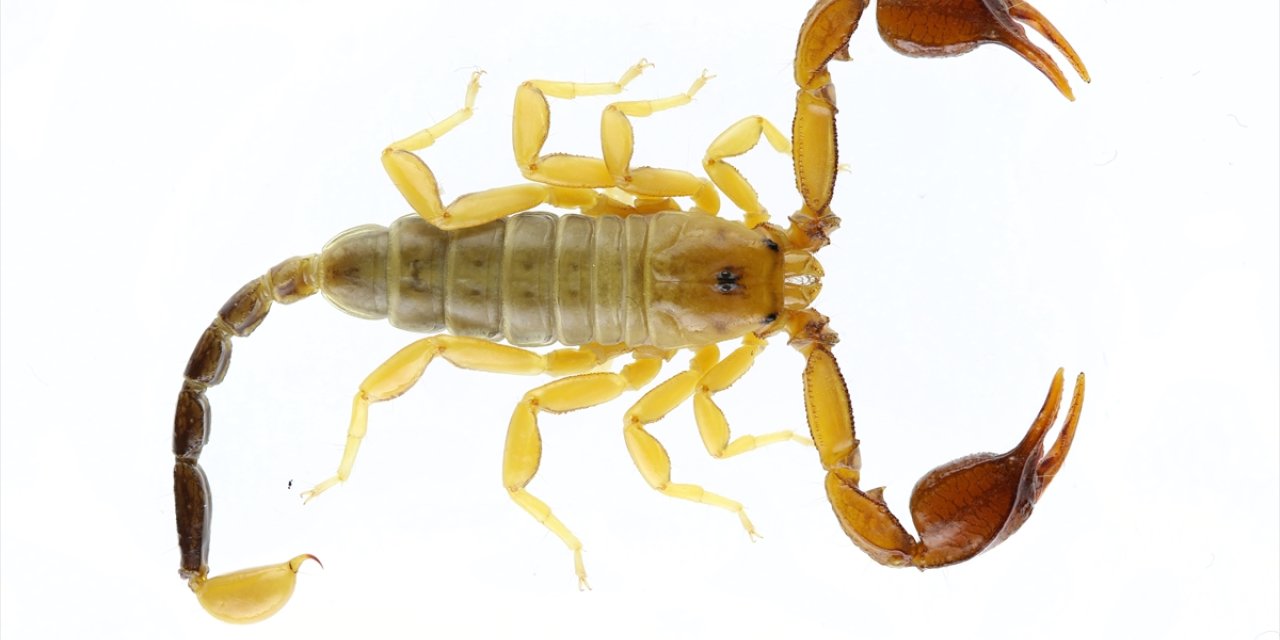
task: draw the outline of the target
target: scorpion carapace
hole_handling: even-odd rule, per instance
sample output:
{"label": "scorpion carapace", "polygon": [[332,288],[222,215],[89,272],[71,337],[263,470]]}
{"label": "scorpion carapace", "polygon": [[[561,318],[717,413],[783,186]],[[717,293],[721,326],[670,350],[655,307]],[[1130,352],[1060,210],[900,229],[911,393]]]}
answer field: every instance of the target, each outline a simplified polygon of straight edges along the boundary
{"label": "scorpion carapace", "polygon": [[[678,349],[693,352],[689,367],[653,387],[623,414],[623,439],[640,474],[657,492],[729,510],[755,535],[741,504],[692,484],[673,483],[668,453],[645,428],[690,399],[703,444],[713,457],[729,457],[784,440],[816,447],[836,519],[853,541],[879,563],[925,569],[961,562],[997,545],[1021,526],[1068,454],[1083,402],[1084,376],[1077,377],[1065,424],[1046,454],[1043,445],[1061,404],[1064,380],[1059,369],[1039,414],[1021,442],[1008,453],[971,455],[938,467],[917,483],[909,504],[920,539],[916,540],[887,509],[880,489],[859,488],[860,455],[848,393],[831,348],[837,337],[813,306],[824,274],[814,255],[839,225],[830,206],[837,168],[834,91],[826,65],[847,58],[847,46],[868,0],[818,0],[801,28],[795,56],[796,106],[791,139],[763,117],[748,117],[730,126],[710,144],[703,163],[707,178],[665,168],[633,168],[631,119],[687,104],[710,78],[702,74],[685,93],[653,100],[613,102],[601,117],[602,157],[542,153],[550,121],[548,99],[617,94],[649,65],[641,60],[613,83],[525,82],[516,91],[513,125],[514,159],[529,182],[465,195],[444,206],[433,174],[417,154],[471,116],[480,78],[474,73],[462,108],[441,122],[387,147],[383,167],[416,213],[389,226],[363,226],[340,234],[317,255],[287,259],[234,294],[201,337],[187,366],[174,424],[175,496],[182,574],[206,610],[222,620],[243,623],[265,619],[286,604],[306,554],[280,564],[209,577],[210,492],[198,459],[209,433],[208,388],[221,382],[229,366],[231,338],[250,335],[274,302],[291,303],[319,292],[348,313],[431,334],[402,349],[364,379],[355,395],[346,446],[336,473],[302,495],[307,501],[348,478],[367,428],[368,406],[406,393],[436,356],[463,368],[513,374],[547,374],[556,378],[530,391],[517,403],[508,425],[502,480],[511,498],[571,549],[580,586],[587,586],[579,539],[527,488],[542,457],[537,415],[592,407],[649,384]],[[895,49],[916,56],[957,55],[987,41],[1007,45],[1046,74],[1066,97],[1072,97],[1065,78],[1051,58],[1027,39],[1019,20],[1048,38],[1088,80],[1079,58],[1052,25],[1030,5],[1002,0],[881,0],[877,11],[881,34]],[[780,333],[808,360],[802,376],[809,437],[788,431],[731,438],[728,423],[713,397],[746,373],[770,336]],[[752,149],[762,139],[792,157],[801,204],[786,226],[773,224],[747,179],[727,161]],[[742,223],[717,217],[722,193],[745,213]],[[614,373],[600,369],[622,354],[634,359]],[[561,216],[530,211],[543,206],[578,210]],[[730,339],[742,343],[722,359],[717,344]],[[526,348],[555,343],[565,346],[542,354]],[[689,198],[693,207],[685,211],[675,198]]]}

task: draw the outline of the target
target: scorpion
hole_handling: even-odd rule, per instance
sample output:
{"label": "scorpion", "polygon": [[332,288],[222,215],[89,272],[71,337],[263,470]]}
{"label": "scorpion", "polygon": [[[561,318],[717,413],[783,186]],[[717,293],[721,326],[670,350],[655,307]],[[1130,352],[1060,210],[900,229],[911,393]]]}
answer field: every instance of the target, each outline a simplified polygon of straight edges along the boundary
{"label": "scorpion", "polygon": [[[848,44],[870,0],[817,0],[801,26],[794,61],[796,104],[790,140],[764,117],[750,116],[730,126],[710,144],[703,162],[706,179],[673,168],[631,167],[633,136],[630,120],[687,104],[710,77],[704,72],[685,93],[654,100],[614,102],[601,117],[602,158],[542,152],[549,128],[549,99],[617,94],[649,65],[643,59],[613,83],[526,81],[516,91],[513,121],[514,158],[527,182],[463,195],[445,207],[434,175],[418,154],[471,116],[481,73],[471,75],[463,107],[436,124],[388,146],[380,156],[385,169],[414,212],[385,227],[370,224],[342,232],[316,254],[286,259],[243,287],[228,300],[193,348],[178,398],[173,436],[175,500],[181,575],[210,615],[232,623],[256,622],[275,614],[291,597],[305,553],[283,563],[209,577],[211,494],[198,458],[210,435],[208,389],[222,382],[230,364],[231,338],[251,335],[274,303],[289,304],[320,292],[338,308],[360,318],[386,318],[397,328],[431,334],[400,350],[366,377],[355,394],[344,452],[335,474],[302,494],[307,501],[349,478],[367,427],[368,407],[406,393],[437,356],[464,369],[555,378],[523,395],[509,421],[501,474],[510,498],[570,548],[580,588],[587,587],[581,542],[544,502],[527,490],[542,457],[537,417],[595,406],[649,385],[678,350],[693,352],[688,368],[651,388],[623,414],[623,437],[643,480],[661,494],[730,510],[753,537],[756,533],[741,504],[694,484],[672,482],[669,454],[645,428],[690,399],[701,438],[711,456],[725,458],[789,440],[816,448],[835,518],[856,546],[882,565],[926,569],[960,563],[996,546],[1019,529],[1067,457],[1083,405],[1085,375],[1079,373],[1062,428],[1046,454],[1043,444],[1062,404],[1063,370],[1058,370],[1037,416],[1021,441],[1007,453],[970,455],[936,467],[915,485],[909,504],[918,539],[887,509],[882,488],[860,489],[861,456],[848,392],[832,349],[838,337],[814,306],[824,273],[815,256],[840,223],[830,207],[838,168],[834,89],[827,64],[848,58]],[[1030,4],[1008,0],[879,0],[876,11],[880,35],[893,49],[910,56],[956,56],[985,43],[1001,43],[1035,66],[1071,101],[1071,87],[1053,59],[1026,37],[1023,22],[1052,42],[1086,83],[1090,76],[1066,39]],[[809,435],[787,431],[731,438],[729,424],[713,397],[747,373],[769,337],[781,332],[806,360],[801,378]],[[753,149],[761,139],[792,158],[801,205],[785,227],[772,223],[750,182],[727,160]],[[745,214],[740,222],[718,217],[721,193]],[[534,211],[539,205],[578,211],[561,215]],[[614,373],[606,365],[623,355],[632,360]],[[563,347],[541,354],[528,348],[558,344]],[[741,342],[723,358],[718,344]],[[674,198],[691,199],[687,211]]]}

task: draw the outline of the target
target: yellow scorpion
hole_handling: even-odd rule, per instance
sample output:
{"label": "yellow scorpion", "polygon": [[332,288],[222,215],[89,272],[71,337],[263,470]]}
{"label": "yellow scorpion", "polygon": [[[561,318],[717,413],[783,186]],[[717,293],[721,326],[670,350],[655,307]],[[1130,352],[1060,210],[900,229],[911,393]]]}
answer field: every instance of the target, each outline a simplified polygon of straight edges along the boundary
{"label": "yellow scorpion", "polygon": [[[831,349],[837,337],[813,306],[824,273],[815,257],[840,222],[830,208],[837,170],[835,98],[827,63],[847,59],[847,45],[869,0],[818,0],[801,27],[794,63],[796,106],[790,139],[758,115],[738,121],[711,142],[703,162],[707,178],[668,168],[632,168],[633,136],[630,119],[687,104],[709,78],[704,73],[686,93],[654,100],[614,102],[601,118],[602,158],[542,153],[549,126],[548,98],[617,94],[648,65],[642,60],[615,82],[581,83],[535,80],[520,85],[514,99],[513,144],[516,163],[529,182],[463,195],[445,207],[432,172],[416,154],[469,118],[480,84],[473,74],[462,107],[446,119],[385,148],[381,162],[415,213],[384,226],[366,225],[340,233],[319,254],[285,260],[234,293],[199,339],[184,374],[174,425],[176,517],[183,577],[208,613],[227,622],[248,623],[268,618],[287,603],[306,553],[283,563],[210,577],[207,561],[211,526],[210,489],[198,459],[210,431],[207,389],[222,382],[230,363],[231,338],[251,335],[275,302],[288,304],[321,292],[340,309],[362,318],[386,318],[397,328],[432,334],[405,347],[365,378],[355,395],[345,449],[336,473],[302,495],[309,500],[349,477],[367,427],[368,407],[404,394],[437,356],[461,368],[511,374],[548,374],[556,379],[525,393],[510,418],[503,461],[503,483],[513,500],[569,547],[580,586],[587,586],[580,541],[527,486],[538,469],[542,449],[537,416],[596,406],[648,385],[678,349],[694,353],[688,368],[651,388],[624,413],[622,436],[644,481],[660,493],[729,510],[755,535],[741,504],[696,485],[672,482],[669,455],[646,428],[692,397],[696,423],[708,453],[721,459],[787,440],[814,447],[826,475],[825,488],[839,524],[857,546],[882,565],[930,568],[962,562],[997,545],[1020,527],[1065,460],[1083,407],[1084,375],[1078,375],[1063,427],[1047,453],[1042,447],[1063,398],[1063,371],[1057,371],[1042,408],[1022,440],[1006,454],[974,454],[937,467],[918,482],[909,501],[918,540],[889,512],[880,489],[859,489],[860,455],[848,392]],[[880,0],[875,13],[883,40],[911,56],[951,56],[992,41],[1009,47],[1045,74],[1068,100],[1072,92],[1054,60],[1025,37],[1023,22],[1051,41],[1087,82],[1081,60],[1053,25],[1029,4],[1007,0]],[[806,358],[803,385],[809,435],[788,431],[732,438],[725,416],[712,398],[747,373],[769,337],[780,333]],[[803,202],[785,227],[772,223],[749,182],[728,160],[753,148],[761,138],[793,158],[795,182]],[[717,217],[721,193],[745,213],[742,222]],[[625,354],[633,360],[615,372],[603,371],[604,365]],[[561,215],[529,211],[542,205],[579,211]],[[722,359],[717,344],[732,339],[741,344]],[[555,343],[566,346],[544,354],[525,348]],[[692,208],[683,210],[676,197],[690,198]]]}

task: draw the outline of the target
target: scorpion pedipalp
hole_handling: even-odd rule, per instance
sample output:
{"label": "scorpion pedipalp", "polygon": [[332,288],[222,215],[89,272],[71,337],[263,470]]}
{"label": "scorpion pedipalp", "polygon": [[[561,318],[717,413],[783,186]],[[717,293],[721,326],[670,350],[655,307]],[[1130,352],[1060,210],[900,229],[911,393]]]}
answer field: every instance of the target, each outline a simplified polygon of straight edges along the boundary
{"label": "scorpion pedipalp", "polygon": [[[858,486],[861,459],[856,438],[833,448],[821,449],[824,461],[840,459],[827,467],[827,496],[838,521],[853,542],[879,563],[897,567],[936,568],[965,561],[1001,543],[1022,526],[1068,454],[1084,402],[1084,374],[1078,375],[1067,418],[1047,457],[1042,446],[1062,400],[1062,369],[1058,370],[1040,412],[1021,442],[1005,454],[979,453],[946,463],[925,474],[911,493],[911,518],[921,538],[917,542],[884,504],[883,488],[862,491]],[[806,370],[806,394],[823,393],[818,383],[810,393],[810,379],[817,383],[838,373],[834,357],[817,348],[818,358],[810,358],[810,370]]]}
{"label": "scorpion pedipalp", "polygon": [[1042,445],[1055,420],[1062,399],[1063,371],[1058,369],[1042,408],[1022,441],[1005,454],[982,453],[963,457],[933,469],[916,484],[910,502],[912,518],[920,537],[918,542],[889,510],[883,498],[883,487],[865,491],[859,488],[861,457],[847,391],[833,355],[825,344],[806,344],[809,362],[804,374],[807,414],[827,477],[824,485],[838,521],[854,543],[876,561],[887,566],[913,566],[924,570],[963,562],[999,544],[1019,529],[1065,459],[1075,433],[1084,400],[1085,375],[1079,374],[1065,423],[1047,456]]}
{"label": "scorpion pedipalp", "polygon": [[[1064,428],[1046,456],[1041,448],[1062,399],[1062,370],[1057,373],[1040,414],[1020,444],[1006,454],[976,454],[937,467],[916,484],[911,501],[912,518],[921,537],[918,542],[888,509],[881,488],[864,491],[859,488],[861,458],[848,392],[831,348],[836,339],[825,317],[808,306],[808,300],[797,299],[788,328],[792,345],[808,358],[803,376],[808,422],[826,474],[826,491],[840,524],[856,545],[882,565],[930,568],[962,562],[1001,543],[1027,520],[1035,503],[1068,454],[1083,403],[1084,375],[1079,375]],[[795,78],[799,87],[793,133],[796,181],[806,205],[792,218],[788,236],[793,244],[812,252],[824,245],[839,221],[829,209],[838,166],[835,131],[835,98],[827,63],[848,58],[847,45],[867,4],[866,0],[818,0],[803,25],[795,59]],[[879,0],[877,18],[883,39],[900,52],[913,56],[960,55],[983,43],[996,42],[1012,48],[1048,76],[1067,99],[1074,99],[1064,76],[1049,56],[1029,41],[1017,20],[1027,23],[1057,46],[1086,81],[1090,78],[1078,56],[1054,26],[1029,4],[998,0]]]}
{"label": "scorpion pedipalp", "polygon": [[1044,404],[1022,441],[1005,454],[982,453],[964,457],[940,466],[926,474],[915,486],[910,503],[913,521],[921,538],[921,545],[913,564],[922,568],[948,565],[966,560],[998,544],[1017,531],[1030,515],[1035,504],[1064,460],[1074,436],[1084,399],[1085,377],[1078,374],[1069,411],[1049,456],[1044,455],[1042,444],[1055,421],[1062,397],[1063,371],[1058,369]]}
{"label": "scorpion pedipalp", "polygon": [[1074,96],[1065,76],[1052,58],[1028,39],[1019,21],[1027,24],[1046,38],[1064,55],[1085,82],[1091,81],[1088,71],[1073,48],[1052,23],[1027,2],[1007,0],[880,0],[877,4],[877,21],[883,40],[893,48],[909,56],[927,57],[960,55],[984,43],[998,43],[1013,50],[1047,76],[1066,98],[1074,101]]}

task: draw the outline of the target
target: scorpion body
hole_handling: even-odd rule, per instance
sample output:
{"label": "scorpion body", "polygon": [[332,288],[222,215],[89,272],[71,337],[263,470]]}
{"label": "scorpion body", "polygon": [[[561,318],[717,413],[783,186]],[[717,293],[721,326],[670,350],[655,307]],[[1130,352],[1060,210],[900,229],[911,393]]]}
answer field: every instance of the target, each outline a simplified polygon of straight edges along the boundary
{"label": "scorpion body", "polygon": [[[1063,427],[1047,453],[1043,446],[1063,399],[1063,371],[1056,373],[1042,408],[1021,442],[1005,454],[974,454],[937,467],[916,484],[910,506],[918,540],[889,511],[880,488],[865,491],[859,487],[861,460],[849,395],[832,350],[837,336],[813,306],[824,273],[814,254],[827,245],[840,220],[830,209],[837,169],[834,92],[827,63],[847,59],[847,46],[868,0],[817,0],[801,28],[795,56],[796,107],[790,139],[761,116],[744,117],[712,141],[702,164],[708,179],[677,170],[632,166],[631,119],[686,105],[710,77],[702,75],[682,94],[651,100],[614,102],[601,114],[601,158],[541,153],[550,122],[547,99],[616,94],[649,65],[641,60],[613,83],[525,82],[516,91],[512,135],[515,161],[529,182],[465,195],[445,207],[432,171],[416,154],[471,117],[480,73],[472,75],[464,107],[447,118],[384,149],[385,171],[415,212],[386,226],[366,225],[339,234],[317,254],[287,259],[235,292],[201,336],[188,362],[176,410],[173,441],[175,501],[182,576],[207,611],[224,621],[246,623],[268,618],[287,603],[307,553],[280,564],[209,577],[211,496],[199,459],[210,433],[208,390],[221,382],[229,368],[232,338],[250,336],[275,303],[288,304],[319,293],[345,312],[427,335],[397,352],[363,380],[353,399],[345,449],[336,473],[302,495],[307,501],[349,478],[367,429],[368,407],[406,393],[437,357],[460,367],[500,373],[553,376],[517,402],[508,425],[502,481],[511,498],[571,549],[580,587],[587,587],[580,540],[528,487],[542,458],[538,416],[595,406],[649,385],[679,349],[693,352],[688,368],[649,388],[622,416],[624,441],[637,469],[651,488],[666,495],[732,511],[749,534],[756,533],[741,504],[695,484],[673,483],[667,450],[645,428],[689,400],[707,453],[722,459],[788,440],[816,449],[836,519],[854,543],[881,564],[925,569],[961,562],[990,549],[1018,530],[1067,457],[1083,405],[1084,376],[1078,376]],[[1071,91],[1054,60],[1027,39],[1019,21],[1052,41],[1087,81],[1080,59],[1051,24],[1030,5],[1002,0],[880,0],[877,15],[882,37],[896,49],[914,56],[958,55],[988,41],[1006,45],[1040,69],[1068,99]],[[802,378],[809,435],[784,431],[731,438],[728,421],[712,397],[746,374],[769,337],[781,333],[807,359]],[[746,178],[727,161],[763,141],[792,157],[801,204],[785,226],[774,224]],[[717,217],[721,193],[744,212],[742,222]],[[634,360],[613,373],[602,366],[625,354]],[[722,358],[717,344],[732,340],[741,344]],[[579,211],[561,216],[537,211],[545,206]],[[527,347],[562,345],[543,354]],[[688,198],[694,206],[684,210],[674,198]]]}
{"label": "scorpion body", "polygon": [[721,218],[673,213],[625,217],[527,212],[462,230],[444,231],[414,215],[402,217],[387,228],[365,225],[340,234],[319,254],[317,272],[320,291],[339,308],[361,318],[387,318],[393,326],[407,330],[505,341],[515,346],[621,344],[669,349],[713,343],[741,336],[779,318],[784,297],[783,258],[777,243],[761,232]]}

